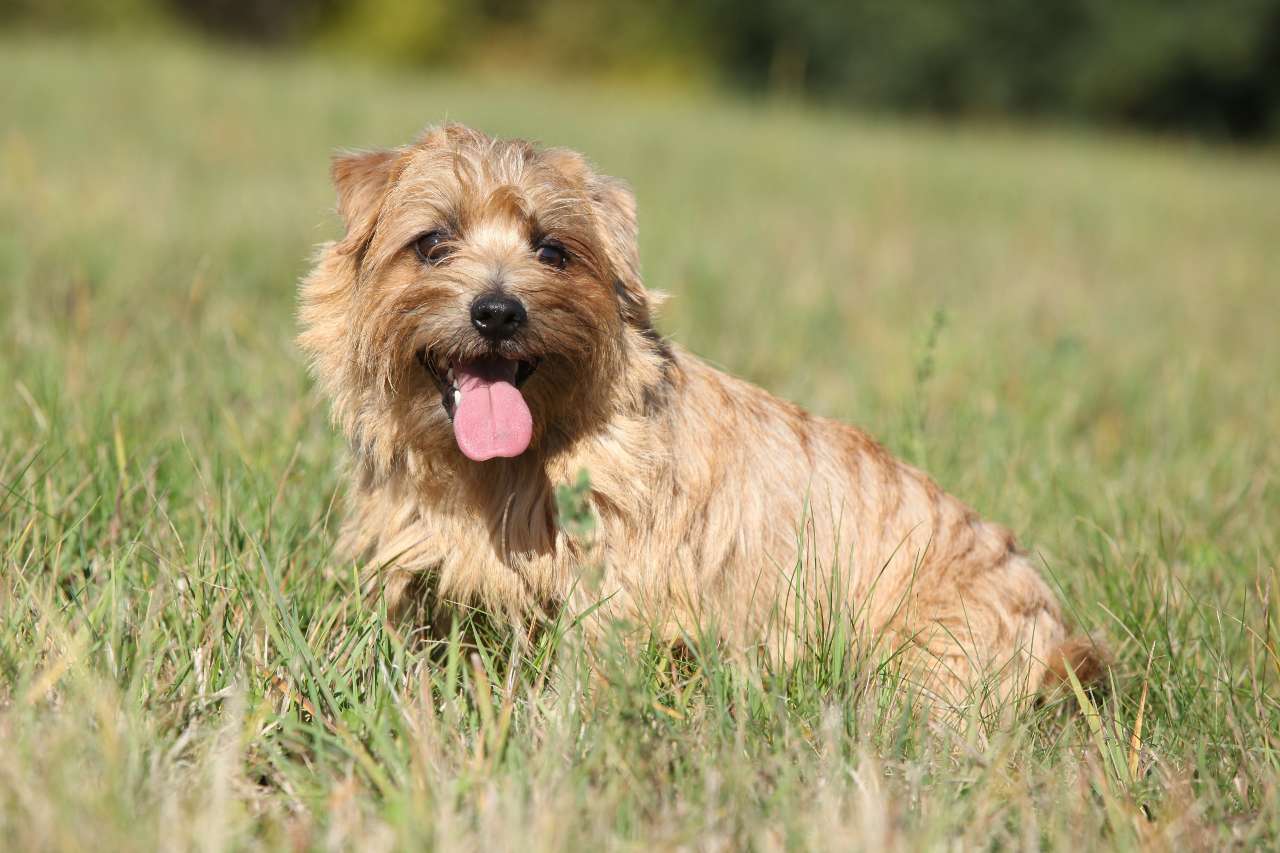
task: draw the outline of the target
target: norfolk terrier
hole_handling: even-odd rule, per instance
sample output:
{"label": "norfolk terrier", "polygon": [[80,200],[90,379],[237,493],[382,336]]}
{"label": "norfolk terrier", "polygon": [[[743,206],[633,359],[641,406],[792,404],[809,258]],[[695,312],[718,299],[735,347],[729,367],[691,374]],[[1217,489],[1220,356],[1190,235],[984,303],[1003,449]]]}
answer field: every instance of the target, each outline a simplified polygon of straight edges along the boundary
{"label": "norfolk terrier", "polygon": [[[352,480],[341,546],[366,564],[392,612],[414,607],[425,624],[466,606],[521,625],[597,600],[592,622],[639,624],[673,646],[709,631],[729,649],[788,653],[804,642],[802,626],[848,619],[858,639],[884,640],[929,694],[957,704],[983,683],[986,695],[1032,694],[1072,670],[1084,681],[1099,673],[1104,657],[1087,638],[1071,635],[1053,593],[1005,528],[988,522],[856,428],[814,415],[709,365],[663,337],[652,324],[656,300],[640,276],[635,198],[622,182],[598,173],[577,152],[492,137],[449,124],[402,148],[339,155],[331,169],[346,235],[320,247],[316,265],[301,285],[301,345],[351,447]],[[557,514],[556,487],[574,481],[582,470],[589,474],[590,538],[569,535]]]}

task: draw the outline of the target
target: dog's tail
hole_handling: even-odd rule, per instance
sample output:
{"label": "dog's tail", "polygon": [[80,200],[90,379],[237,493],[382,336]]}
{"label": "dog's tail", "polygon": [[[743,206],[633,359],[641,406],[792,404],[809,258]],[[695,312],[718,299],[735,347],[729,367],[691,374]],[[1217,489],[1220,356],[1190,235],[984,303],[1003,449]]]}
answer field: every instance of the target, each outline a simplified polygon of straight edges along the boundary
{"label": "dog's tail", "polygon": [[1051,651],[1046,662],[1046,671],[1041,692],[1045,695],[1064,689],[1071,691],[1068,671],[1072,672],[1083,687],[1098,689],[1105,688],[1105,678],[1114,661],[1112,654],[1102,642],[1088,635],[1076,635],[1067,639]]}

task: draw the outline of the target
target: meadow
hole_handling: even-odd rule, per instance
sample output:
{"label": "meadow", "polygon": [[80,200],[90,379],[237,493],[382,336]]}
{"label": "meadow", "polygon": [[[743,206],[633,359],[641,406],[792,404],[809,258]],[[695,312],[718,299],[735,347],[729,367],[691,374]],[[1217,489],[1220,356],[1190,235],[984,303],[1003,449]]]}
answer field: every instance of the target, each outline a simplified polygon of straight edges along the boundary
{"label": "meadow", "polygon": [[[1275,153],[1055,129],[960,127],[828,115],[793,105],[488,75],[436,76],[179,45],[7,36],[0,40],[0,506],[0,838],[9,849],[654,849],[1207,848],[1280,846],[1280,160]],[[415,648],[356,592],[357,567],[332,553],[341,508],[343,449],[293,343],[296,283],[315,244],[338,233],[326,168],[334,148],[399,144],[442,118],[577,148],[637,190],[646,282],[671,296],[659,321],[664,333],[722,366],[818,412],[860,424],[982,512],[1015,528],[1084,628],[1106,638],[1118,656],[1111,692],[1077,712],[1070,700],[949,730],[903,712],[892,685],[828,648],[778,667],[754,669],[706,655],[681,668],[661,654],[596,649],[588,667],[568,625],[561,643],[525,653],[501,640]]]}

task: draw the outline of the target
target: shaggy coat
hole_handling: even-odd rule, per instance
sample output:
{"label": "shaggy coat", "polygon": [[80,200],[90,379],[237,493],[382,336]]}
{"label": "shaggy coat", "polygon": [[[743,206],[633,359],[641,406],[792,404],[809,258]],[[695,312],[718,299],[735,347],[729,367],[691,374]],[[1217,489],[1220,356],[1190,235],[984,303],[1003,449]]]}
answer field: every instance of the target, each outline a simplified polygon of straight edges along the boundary
{"label": "shaggy coat", "polygon": [[[1055,596],[1005,528],[988,522],[857,429],[817,416],[718,370],[662,338],[652,326],[653,299],[639,277],[635,199],[621,183],[597,174],[577,153],[492,138],[460,126],[445,126],[400,149],[338,156],[332,169],[346,236],[319,249],[317,264],[301,286],[301,344],[352,450],[353,474],[342,547],[365,561],[392,609],[428,604],[436,619],[458,606],[474,606],[516,622],[605,599],[592,624],[626,619],[674,642],[709,631],[730,649],[789,653],[812,626],[842,619],[907,662],[927,689],[960,703],[981,679],[1003,696],[1034,690],[1070,665],[1085,679],[1095,674],[1101,659],[1087,640],[1071,639]],[[474,461],[460,450],[445,372],[487,358],[533,371],[518,390],[533,420],[527,449],[513,457]],[[513,336],[495,343],[478,334],[467,309],[484,293],[503,293],[525,305],[528,318]],[[554,489],[588,471],[595,533],[587,539],[570,537],[558,522]]]}

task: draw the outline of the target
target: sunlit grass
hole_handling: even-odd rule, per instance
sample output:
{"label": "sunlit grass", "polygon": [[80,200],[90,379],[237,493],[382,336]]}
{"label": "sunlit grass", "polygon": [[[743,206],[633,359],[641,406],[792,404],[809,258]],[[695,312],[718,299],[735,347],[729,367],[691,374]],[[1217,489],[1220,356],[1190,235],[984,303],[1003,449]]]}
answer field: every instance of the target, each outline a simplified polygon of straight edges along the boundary
{"label": "sunlit grass", "polygon": [[[675,99],[546,82],[432,78],[179,47],[9,40],[0,52],[0,300],[0,838],[15,849],[201,847],[650,847],[1211,846],[1280,844],[1277,733],[1280,729],[1280,448],[1280,165],[1272,152],[1241,152],[1068,133],[894,125],[809,114],[786,106]],[[661,326],[695,351],[815,410],[861,423],[975,506],[1021,531],[1083,626],[1106,635],[1120,655],[1113,693],[1073,717],[1062,704],[953,732],[920,721],[891,677],[828,645],[780,669],[728,663],[707,649],[680,663],[657,650],[583,649],[569,622],[529,644],[493,631],[419,649],[357,595],[355,567],[331,554],[341,503],[341,448],[292,344],[294,288],[313,244],[335,233],[326,157],[334,147],[396,144],[443,117],[578,148],[637,188],[649,286],[672,293]]]}

